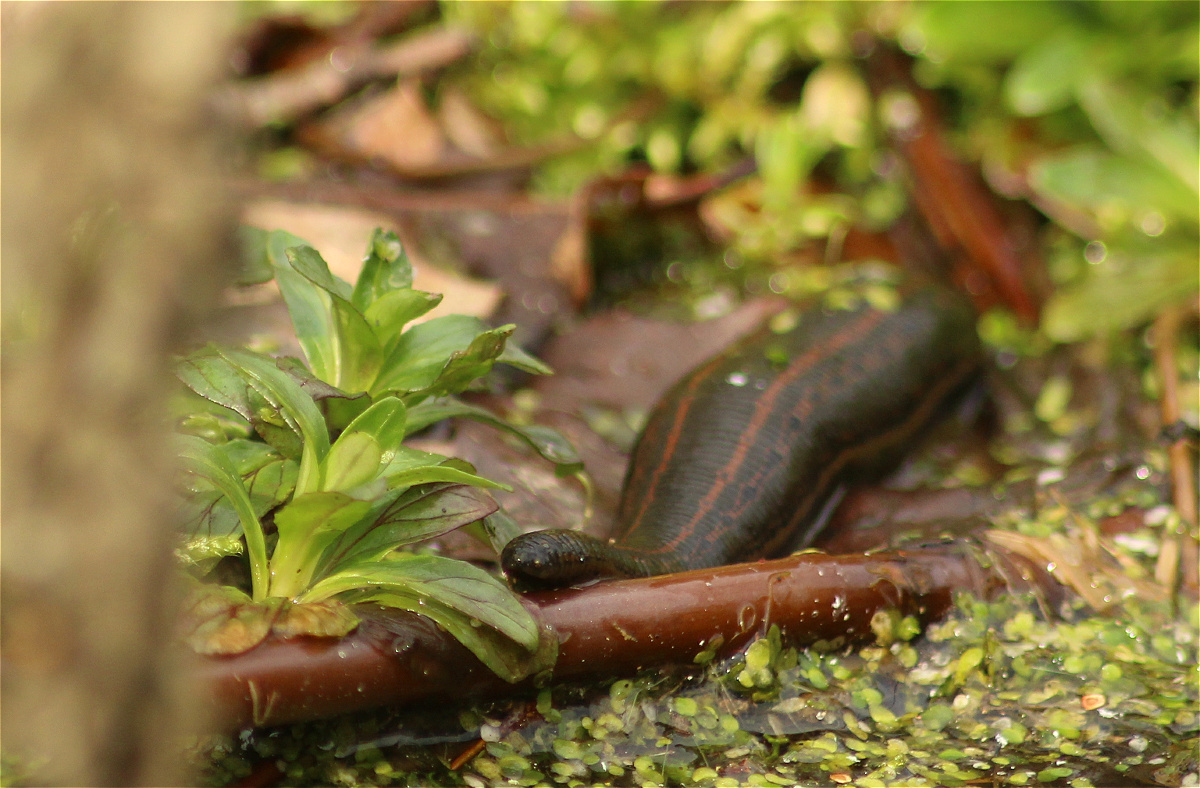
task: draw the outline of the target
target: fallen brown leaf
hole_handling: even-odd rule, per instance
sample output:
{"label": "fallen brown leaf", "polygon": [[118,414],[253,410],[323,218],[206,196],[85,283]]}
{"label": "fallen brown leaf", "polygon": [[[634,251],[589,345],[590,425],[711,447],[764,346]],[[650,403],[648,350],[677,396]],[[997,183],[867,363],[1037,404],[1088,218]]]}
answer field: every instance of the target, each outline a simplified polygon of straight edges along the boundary
{"label": "fallen brown leaf", "polygon": [[[243,223],[269,230],[280,229],[293,233],[311,243],[328,263],[331,271],[346,281],[353,282],[357,277],[371,232],[377,227],[398,229],[395,221],[386,215],[363,209],[272,201],[253,201],[244,208]],[[445,295],[442,303],[421,319],[454,313],[471,315],[485,319],[493,315],[503,295],[499,286],[440,269],[428,262],[412,244],[405,244],[414,268],[414,288]]]}

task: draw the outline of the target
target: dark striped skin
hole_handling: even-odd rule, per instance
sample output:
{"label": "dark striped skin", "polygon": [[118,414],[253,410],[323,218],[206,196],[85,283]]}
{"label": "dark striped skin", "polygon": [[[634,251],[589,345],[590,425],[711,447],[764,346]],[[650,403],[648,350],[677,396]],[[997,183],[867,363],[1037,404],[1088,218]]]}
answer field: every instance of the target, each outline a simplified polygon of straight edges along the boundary
{"label": "dark striped skin", "polygon": [[867,307],[851,311],[811,310],[790,331],[778,334],[766,326],[693,370],[668,391],[652,412],[631,457],[618,510],[616,536],[608,543],[574,531],[550,530],[521,535],[506,546],[500,559],[507,575],[523,587],[558,587],[612,577],[647,576],[768,557],[810,545],[846,484],[878,477],[894,468],[906,449],[975,378],[981,360],[972,308],[948,290],[925,285],[906,294],[892,313]]}

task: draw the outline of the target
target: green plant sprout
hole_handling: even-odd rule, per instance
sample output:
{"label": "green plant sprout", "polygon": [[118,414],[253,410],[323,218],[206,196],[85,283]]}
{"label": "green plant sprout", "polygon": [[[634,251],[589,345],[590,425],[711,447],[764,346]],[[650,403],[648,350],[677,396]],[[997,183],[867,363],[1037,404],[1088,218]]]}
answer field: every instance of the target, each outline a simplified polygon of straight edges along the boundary
{"label": "green plant sprout", "polygon": [[550,372],[544,364],[506,342],[514,325],[490,329],[473,316],[447,315],[405,328],[438,304],[442,297],[412,289],[412,268],[396,236],[376,230],[354,287],[333,275],[316,250],[288,232],[248,230],[245,282],[277,281],[306,361],[211,345],[180,359],[176,374],[200,399],[182,421],[180,452],[190,480],[186,504],[189,537],[178,553],[203,573],[225,556],[246,553],[249,565],[249,594],[229,585],[204,584],[195,592],[187,619],[191,646],[202,653],[234,653],[252,648],[269,633],[338,636],[352,632],[359,620],[348,604],[370,602],[421,613],[451,633],[499,675],[512,682],[552,664],[554,655],[532,616],[499,579],[463,561],[399,549],[497,514],[498,506],[484,490],[508,488],[475,474],[469,463],[403,445],[406,437],[442,419],[457,416],[481,420],[518,434],[566,475],[582,467],[571,445],[550,428],[512,426],[490,412],[455,398],[501,361],[537,375]]}

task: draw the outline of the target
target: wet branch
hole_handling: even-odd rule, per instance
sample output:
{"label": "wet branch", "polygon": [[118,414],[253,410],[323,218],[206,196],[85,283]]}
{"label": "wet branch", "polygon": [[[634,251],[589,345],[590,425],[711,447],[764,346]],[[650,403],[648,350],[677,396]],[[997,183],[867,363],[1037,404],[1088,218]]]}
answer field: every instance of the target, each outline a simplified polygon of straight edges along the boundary
{"label": "wet branch", "polygon": [[[1017,583],[1053,595],[1053,583],[1021,558],[991,555],[985,569],[964,547],[940,546],[922,549],[863,555],[803,554],[782,559],[528,595],[524,603],[561,643],[553,681],[632,674],[645,666],[692,663],[697,654],[709,647],[720,657],[732,654],[776,624],[790,643],[801,646],[819,641],[852,642],[872,639],[871,619],[879,610],[894,609],[928,623],[949,609],[955,592],[965,591],[984,596]],[[460,644],[427,619],[408,612],[362,610],[366,622],[343,639],[271,639],[241,656],[205,658],[198,677],[226,727],[277,725],[377,707],[529,691],[532,681],[509,686],[490,672]]]}

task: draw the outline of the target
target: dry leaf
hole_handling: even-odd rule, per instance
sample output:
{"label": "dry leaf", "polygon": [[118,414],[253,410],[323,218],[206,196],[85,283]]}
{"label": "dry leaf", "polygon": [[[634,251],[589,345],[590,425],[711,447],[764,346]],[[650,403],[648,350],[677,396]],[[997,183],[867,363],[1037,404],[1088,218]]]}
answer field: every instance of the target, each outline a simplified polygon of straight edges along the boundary
{"label": "dry leaf", "polygon": [[[321,254],[334,274],[349,282],[355,282],[370,235],[376,227],[397,230],[396,223],[386,215],[360,209],[271,201],[255,201],[245,207],[243,221],[247,224],[269,230],[280,229],[293,233],[311,243]],[[405,244],[414,268],[414,289],[444,294],[442,303],[422,319],[453,313],[467,314],[486,319],[495,312],[504,294],[496,284],[472,279],[437,268],[424,259],[411,244]]]}
{"label": "dry leaf", "polygon": [[401,171],[431,166],[442,157],[446,144],[445,136],[426,104],[419,79],[408,79],[399,83],[393,88],[354,110],[337,124],[346,129],[345,136],[348,148],[368,158],[379,158]]}
{"label": "dry leaf", "polygon": [[460,88],[449,84],[442,92],[438,113],[446,136],[464,153],[481,158],[491,158],[502,148],[501,131],[499,125],[480,111],[468,98]]}

